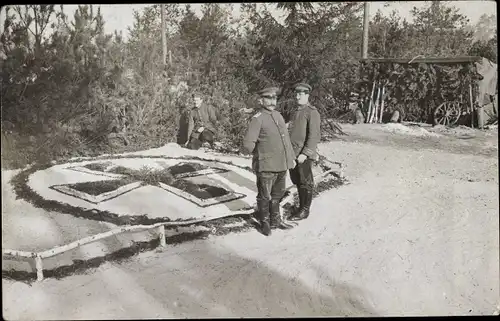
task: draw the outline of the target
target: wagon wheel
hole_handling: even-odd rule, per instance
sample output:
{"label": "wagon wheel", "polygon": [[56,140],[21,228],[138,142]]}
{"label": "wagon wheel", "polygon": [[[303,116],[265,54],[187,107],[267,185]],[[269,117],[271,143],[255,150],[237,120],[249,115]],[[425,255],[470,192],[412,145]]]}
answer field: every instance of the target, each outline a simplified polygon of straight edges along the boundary
{"label": "wagon wheel", "polygon": [[434,112],[434,125],[441,125],[450,126],[455,124],[458,120],[461,115],[459,103],[455,101],[450,103],[449,101],[443,103],[436,108]]}

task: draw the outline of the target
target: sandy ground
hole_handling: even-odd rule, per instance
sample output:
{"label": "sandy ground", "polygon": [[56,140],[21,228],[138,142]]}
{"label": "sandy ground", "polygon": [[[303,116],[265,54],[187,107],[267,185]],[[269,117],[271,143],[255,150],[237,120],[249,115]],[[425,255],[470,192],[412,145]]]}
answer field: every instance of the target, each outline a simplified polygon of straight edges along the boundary
{"label": "sandy ground", "polygon": [[489,315],[500,308],[499,276],[498,141],[497,131],[484,132],[460,129],[453,132],[440,128],[408,131],[398,125],[345,125],[344,130],[350,135],[320,146],[320,150],[327,158],[345,163],[350,184],[324,193],[313,202],[311,217],[289,231],[274,231],[269,238],[256,231],[218,236],[168,247],[163,250],[142,253],[123,263],[107,263],[87,275],[70,276],[60,280],[50,279],[30,285],[3,279],[3,312],[6,319],[98,319],[194,317],[366,316]]}

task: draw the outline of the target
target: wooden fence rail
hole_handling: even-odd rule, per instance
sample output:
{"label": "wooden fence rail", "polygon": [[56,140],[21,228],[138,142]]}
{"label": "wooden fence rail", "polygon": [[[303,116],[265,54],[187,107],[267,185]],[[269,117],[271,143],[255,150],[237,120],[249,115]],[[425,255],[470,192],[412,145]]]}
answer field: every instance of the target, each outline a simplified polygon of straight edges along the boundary
{"label": "wooden fence rail", "polygon": [[[40,252],[32,252],[7,249],[2,249],[2,254],[5,259],[33,259],[35,262],[37,277],[37,281],[43,281],[43,268],[42,259],[48,258],[97,241],[117,235],[129,232],[136,232],[148,230],[157,229],[157,234],[159,238],[161,247],[165,247],[166,243],[165,226],[184,226],[219,219],[228,215],[226,214],[205,218],[193,219],[180,222],[179,221],[169,222],[162,222],[150,225],[142,225],[126,226],[118,228],[105,232],[91,236],[48,250]],[[234,213],[231,215],[248,215],[254,213],[254,208],[246,210],[242,210]]]}
{"label": "wooden fence rail", "polygon": [[3,256],[5,256],[15,258],[21,257],[22,258],[33,258],[37,256],[37,254],[36,252],[32,252],[13,250],[6,249],[4,250],[3,251]]}

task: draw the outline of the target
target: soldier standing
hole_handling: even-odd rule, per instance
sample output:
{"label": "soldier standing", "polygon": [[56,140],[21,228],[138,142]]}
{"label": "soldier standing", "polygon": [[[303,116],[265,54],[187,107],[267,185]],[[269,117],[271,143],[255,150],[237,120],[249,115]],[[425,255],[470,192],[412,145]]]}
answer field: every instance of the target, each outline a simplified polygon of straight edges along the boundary
{"label": "soldier standing", "polygon": [[308,218],[313,196],[314,188],[314,179],[312,171],[313,162],[318,159],[317,146],[320,141],[321,136],[320,129],[320,115],[317,109],[309,103],[309,95],[311,90],[311,86],[305,83],[300,83],[295,86],[295,91],[297,106],[290,116],[290,121],[288,124],[288,128],[290,135],[291,143],[293,147],[296,159],[296,166],[290,170],[290,177],[292,181],[297,187],[299,195],[299,207],[297,211],[291,215],[290,220],[294,221]]}
{"label": "soldier standing", "polygon": [[257,187],[258,191],[257,200],[258,211],[263,234],[267,236],[271,234],[271,228],[289,229],[293,227],[283,221],[280,214],[280,201],[284,194],[285,188],[287,171],[294,167],[294,154],[285,122],[281,114],[275,110],[276,105],[278,88],[274,87],[269,87],[258,92],[259,96],[258,102],[261,109],[251,118],[243,143],[243,147],[246,152],[253,154],[252,167],[257,177]]}

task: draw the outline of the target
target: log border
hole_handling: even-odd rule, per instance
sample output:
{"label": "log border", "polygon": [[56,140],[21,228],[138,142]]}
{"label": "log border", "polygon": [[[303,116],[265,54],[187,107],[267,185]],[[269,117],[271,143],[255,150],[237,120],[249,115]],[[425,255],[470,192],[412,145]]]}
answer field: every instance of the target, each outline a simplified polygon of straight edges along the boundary
{"label": "log border", "polygon": [[37,277],[37,281],[41,281],[44,279],[43,272],[43,259],[52,257],[69,251],[82,246],[99,241],[106,238],[117,235],[130,232],[135,232],[151,230],[156,230],[160,243],[159,243],[161,247],[166,247],[166,241],[165,226],[186,226],[206,222],[237,215],[253,215],[254,209],[249,210],[244,210],[230,215],[224,214],[208,218],[202,218],[179,222],[168,222],[158,223],[151,225],[142,225],[124,226],[105,232],[86,237],[67,244],[55,247],[51,249],[39,252],[35,252],[21,251],[9,249],[2,249],[2,255],[4,259],[33,259],[35,264]]}

